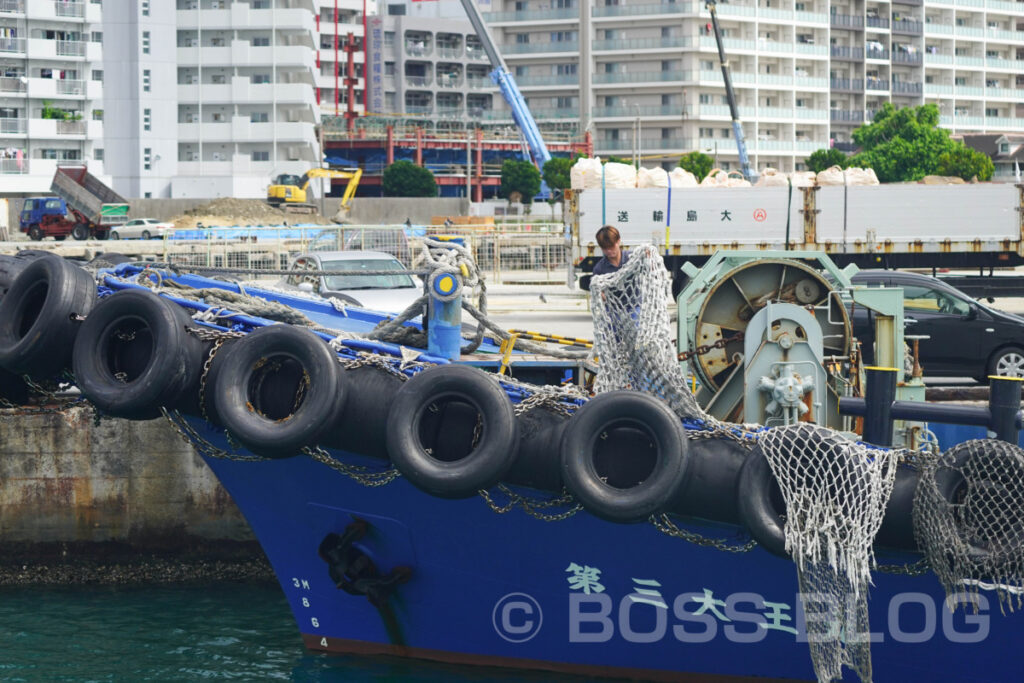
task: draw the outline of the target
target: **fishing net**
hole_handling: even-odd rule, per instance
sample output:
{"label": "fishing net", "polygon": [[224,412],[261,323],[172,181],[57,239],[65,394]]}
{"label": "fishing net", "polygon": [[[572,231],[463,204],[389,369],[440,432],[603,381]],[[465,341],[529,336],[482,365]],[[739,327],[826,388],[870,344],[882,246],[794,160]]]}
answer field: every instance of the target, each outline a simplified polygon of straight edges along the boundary
{"label": "fishing net", "polygon": [[626,264],[617,272],[593,277],[590,288],[590,298],[594,321],[594,353],[598,357],[600,369],[595,385],[596,393],[622,389],[647,392],[662,399],[681,417],[706,418],[686,385],[686,379],[674,351],[667,307],[670,294],[670,280],[662,259],[654,246],[648,244],[633,248]]}
{"label": "fishing net", "polygon": [[1024,450],[1012,443],[989,439],[967,441],[952,447],[939,457],[925,462],[914,500],[914,528],[917,541],[947,593],[947,606],[953,611],[959,603],[971,604],[977,612],[979,605],[979,590],[991,590],[997,594],[1001,609],[1021,609],[1024,590]]}
{"label": "fishing net", "polygon": [[874,558],[872,543],[879,530],[892,489],[901,452],[875,449],[848,440],[830,429],[805,423],[764,431],[759,442],[781,491],[786,507],[785,536],[787,549],[796,564],[812,660],[819,681],[839,680],[844,664],[856,672],[862,681],[871,681],[871,669],[867,595]]}

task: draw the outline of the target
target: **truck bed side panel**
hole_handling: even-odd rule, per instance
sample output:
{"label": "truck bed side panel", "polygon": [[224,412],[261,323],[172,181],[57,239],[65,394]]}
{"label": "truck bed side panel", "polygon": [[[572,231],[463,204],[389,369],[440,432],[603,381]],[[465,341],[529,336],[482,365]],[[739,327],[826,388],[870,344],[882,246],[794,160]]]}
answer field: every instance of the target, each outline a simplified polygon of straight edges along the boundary
{"label": "truck bed side panel", "polygon": [[[874,241],[910,242],[914,241],[937,242],[948,239],[954,242],[1019,240],[1021,236],[1018,210],[1018,190],[1011,184],[959,185],[907,185],[853,186],[847,188],[846,241],[867,241],[869,229],[874,231]],[[817,192],[818,241],[844,242],[843,187],[823,187]]]}

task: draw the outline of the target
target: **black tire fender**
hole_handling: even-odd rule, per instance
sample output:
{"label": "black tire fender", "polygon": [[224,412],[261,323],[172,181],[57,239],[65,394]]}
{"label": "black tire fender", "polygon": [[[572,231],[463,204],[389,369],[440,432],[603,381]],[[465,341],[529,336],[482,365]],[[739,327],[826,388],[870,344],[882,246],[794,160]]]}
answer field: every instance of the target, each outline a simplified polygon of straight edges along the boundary
{"label": "black tire fender", "polygon": [[[561,443],[561,460],[563,480],[568,488],[588,512],[600,518],[619,523],[639,522],[665,509],[674,494],[684,483],[689,463],[687,438],[680,419],[661,400],[646,394],[630,391],[613,391],[595,397],[578,410],[566,426]],[[646,435],[652,450],[643,461],[638,459],[644,454],[637,451]],[[602,468],[608,474],[602,477]]]}
{"label": "black tire fender", "polygon": [[[483,371],[468,366],[444,365],[425,370],[406,382],[399,391],[389,411],[387,425],[387,451],[393,463],[412,483],[425,492],[444,498],[466,498],[499,482],[512,465],[518,448],[519,432],[511,401],[497,383]],[[472,438],[478,416],[480,420],[479,440],[474,443]]]}
{"label": "black tire fender", "polygon": [[775,555],[786,559],[790,557],[785,548],[785,524],[777,505],[781,500],[781,495],[767,459],[760,447],[756,446],[748,455],[740,471],[737,483],[737,495],[740,518],[752,537],[766,550]]}
{"label": "black tire fender", "polygon": [[323,340],[310,330],[284,325],[271,325],[250,333],[217,353],[218,370],[212,382],[207,377],[206,402],[213,405],[213,413],[235,439],[253,453],[272,458],[282,458],[297,455],[303,447],[314,444],[337,420],[344,405],[347,393],[340,380],[340,367],[337,356]]}
{"label": "black tire fender", "polygon": [[174,407],[200,369],[203,343],[186,329],[195,325],[184,309],[150,291],[133,289],[118,292],[102,300],[83,324],[74,346],[73,366],[77,383],[83,394],[103,412],[113,416],[134,419],[148,419],[158,416],[160,407]]}
{"label": "black tire fender", "polygon": [[38,257],[22,269],[0,302],[0,365],[14,373],[45,377],[58,374],[70,364],[73,342],[81,326],[76,316],[87,316],[97,301],[96,283],[88,272],[56,256]]}

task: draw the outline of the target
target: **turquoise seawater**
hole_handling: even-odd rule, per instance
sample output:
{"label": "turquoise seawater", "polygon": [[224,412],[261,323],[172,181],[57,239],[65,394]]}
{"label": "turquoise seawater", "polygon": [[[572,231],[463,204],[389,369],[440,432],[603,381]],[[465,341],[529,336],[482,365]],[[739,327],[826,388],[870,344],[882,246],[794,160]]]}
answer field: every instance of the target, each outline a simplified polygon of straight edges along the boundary
{"label": "turquoise seawater", "polygon": [[53,588],[39,587],[0,589],[0,681],[276,681],[540,681],[556,679],[542,674],[519,673],[376,658],[316,654],[305,651],[284,597],[277,585],[216,583],[200,585]]}

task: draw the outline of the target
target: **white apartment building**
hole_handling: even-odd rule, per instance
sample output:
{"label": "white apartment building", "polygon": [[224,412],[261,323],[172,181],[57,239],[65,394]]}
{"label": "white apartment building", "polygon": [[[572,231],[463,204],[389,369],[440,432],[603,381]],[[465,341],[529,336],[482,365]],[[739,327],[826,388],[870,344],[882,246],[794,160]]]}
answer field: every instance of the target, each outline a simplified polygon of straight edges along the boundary
{"label": "white apartment building", "polygon": [[[751,163],[758,169],[770,166],[790,171],[815,149],[848,142],[850,133],[886,101],[902,106],[934,102],[940,107],[942,125],[958,133],[974,131],[1009,132],[1024,130],[1024,2],[983,0],[734,0],[717,5]],[[492,11],[485,16],[537,119],[573,119],[594,132],[595,152],[603,156],[640,154],[671,166],[680,154],[698,148],[717,157],[722,168],[737,168],[738,160],[710,16],[702,1],[492,0]]]}
{"label": "white apartment building", "polygon": [[94,174],[103,175],[103,59],[100,4],[95,0],[0,0],[0,195],[24,195],[48,192],[55,169],[59,163],[88,164]]}
{"label": "white apartment building", "polygon": [[127,86],[116,102],[118,127],[108,126],[107,158],[115,177],[115,189],[127,196],[178,197],[264,197],[271,178],[280,173],[302,173],[319,162],[319,145],[315,130],[320,118],[315,91],[317,0],[105,0],[110,6],[106,20],[108,45],[116,40],[120,49],[109,68],[118,72]]}

